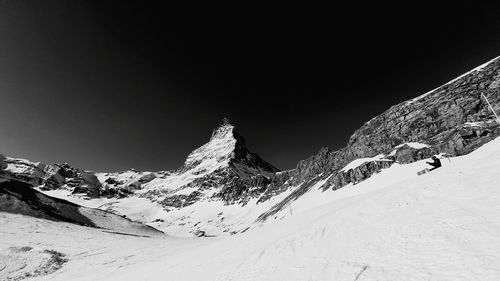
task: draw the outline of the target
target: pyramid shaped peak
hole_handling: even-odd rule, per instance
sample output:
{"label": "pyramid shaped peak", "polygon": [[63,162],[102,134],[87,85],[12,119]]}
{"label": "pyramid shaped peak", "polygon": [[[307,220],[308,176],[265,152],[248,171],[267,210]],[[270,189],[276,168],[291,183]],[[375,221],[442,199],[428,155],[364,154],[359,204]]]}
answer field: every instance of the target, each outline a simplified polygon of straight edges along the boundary
{"label": "pyramid shaped peak", "polygon": [[190,167],[195,164],[206,163],[210,159],[214,159],[216,160],[211,162],[222,164],[221,163],[229,161],[237,147],[241,146],[244,141],[239,135],[235,127],[230,122],[228,118],[223,118],[217,127],[213,131],[209,141],[207,143],[193,151],[188,157],[185,163],[185,167]]}
{"label": "pyramid shaped peak", "polygon": [[216,139],[221,139],[225,138],[238,139],[239,135],[236,129],[231,123],[229,119],[225,117],[220,122],[217,128],[213,130],[212,137],[211,135],[211,140]]}
{"label": "pyramid shaped peak", "polygon": [[227,167],[230,165],[237,165],[240,169],[251,171],[262,171],[266,173],[278,171],[278,169],[263,160],[257,155],[249,151],[246,147],[244,138],[240,134],[237,128],[232,125],[228,118],[223,118],[219,124],[214,130],[209,141],[189,154],[183,166],[184,171],[190,170],[213,171],[221,167]]}

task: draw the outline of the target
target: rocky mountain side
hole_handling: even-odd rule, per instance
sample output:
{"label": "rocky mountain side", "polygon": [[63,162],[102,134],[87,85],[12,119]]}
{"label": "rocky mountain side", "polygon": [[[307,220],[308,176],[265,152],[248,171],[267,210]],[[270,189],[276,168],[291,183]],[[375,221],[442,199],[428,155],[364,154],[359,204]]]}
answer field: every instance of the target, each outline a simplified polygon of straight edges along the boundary
{"label": "rocky mountain side", "polygon": [[[424,148],[415,148],[400,146],[397,151],[390,159],[400,163],[408,163],[428,157],[433,154],[444,153],[453,156],[467,154],[500,134],[500,128],[486,101],[482,98],[481,93],[495,106],[494,110],[499,111],[500,107],[500,89],[496,84],[500,77],[500,58],[496,58],[478,68],[438,88],[412,100],[401,103],[392,107],[385,112],[366,123],[352,135],[346,147],[338,152],[333,158],[331,170],[337,170],[347,163],[357,158],[371,157],[383,153],[389,153],[396,147],[405,143],[419,142],[429,146]],[[356,176],[357,172],[353,171],[352,176],[334,176],[328,183],[338,188],[350,182],[362,180],[363,177]]]}
{"label": "rocky mountain side", "polygon": [[0,154],[0,178],[11,179],[27,183],[33,186],[39,186],[44,190],[62,189],[61,188],[70,190],[74,193],[83,193],[95,196],[100,194],[102,185],[94,174],[94,173],[75,168],[66,163],[62,164],[53,164],[53,165],[16,158],[6,157]]}
{"label": "rocky mountain side", "polygon": [[[466,154],[500,135],[500,127],[482,94],[488,99],[496,112],[500,112],[500,56],[473,70],[423,95],[391,107],[385,112],[367,122],[352,135],[345,148],[335,151],[323,147],[317,154],[299,162],[296,168],[288,172],[280,182],[271,184],[266,193],[274,194],[295,186],[297,190],[271,209],[276,211],[299,197],[318,181],[327,179],[322,187],[323,190],[340,188],[348,184],[355,184],[369,177],[373,174],[396,163],[404,164],[431,157],[436,154],[454,156]],[[264,219],[275,213],[271,210],[260,217]],[[343,169],[355,160],[358,164],[349,169]]]}

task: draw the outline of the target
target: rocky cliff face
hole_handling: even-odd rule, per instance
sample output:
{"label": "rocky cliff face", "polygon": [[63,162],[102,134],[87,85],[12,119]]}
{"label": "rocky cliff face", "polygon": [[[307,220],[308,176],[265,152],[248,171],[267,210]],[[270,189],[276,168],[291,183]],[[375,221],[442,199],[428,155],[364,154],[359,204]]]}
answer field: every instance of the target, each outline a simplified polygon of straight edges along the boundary
{"label": "rocky cliff face", "polygon": [[[494,110],[498,111],[500,107],[500,93],[497,87],[493,86],[500,74],[500,57],[438,88],[412,100],[394,106],[385,112],[366,123],[351,136],[346,148],[340,151],[333,161],[342,165],[356,158],[371,157],[381,153],[388,153],[396,146],[406,143],[415,142],[427,144],[429,148],[419,154],[416,148],[412,155],[403,158],[401,152],[396,154],[397,158],[392,160],[407,163],[427,157],[433,154],[444,153],[454,156],[466,154],[494,138],[500,134],[500,128],[486,102],[480,94],[484,94],[495,106]],[[331,168],[339,168],[338,164]],[[336,182],[334,177],[330,183]]]}
{"label": "rocky cliff face", "polygon": [[70,190],[74,193],[83,193],[98,197],[101,193],[101,184],[95,175],[91,172],[84,171],[73,167],[66,163],[62,164],[55,164],[51,165],[38,162],[33,162],[29,160],[0,156],[0,178],[10,179],[20,181],[35,186],[40,186],[41,190],[65,189]]}
{"label": "rocky cliff face", "polygon": [[[315,155],[298,163],[296,169],[288,172],[285,179],[285,185],[271,185],[267,192],[284,190],[288,187],[298,186],[297,196],[291,196],[285,199],[289,202],[296,199],[316,182],[323,179],[328,179],[323,186],[323,190],[340,188],[350,183],[354,184],[395,163],[408,163],[427,158],[440,153],[452,156],[467,154],[500,134],[500,127],[482,94],[490,101],[496,112],[500,112],[500,56],[471,71],[427,93],[416,98],[391,107],[387,111],[367,122],[352,135],[345,147],[336,152],[324,147]],[[357,159],[366,159],[350,169],[342,169]],[[413,147],[404,143],[416,143],[425,145]],[[284,202],[279,203],[284,206]]]}

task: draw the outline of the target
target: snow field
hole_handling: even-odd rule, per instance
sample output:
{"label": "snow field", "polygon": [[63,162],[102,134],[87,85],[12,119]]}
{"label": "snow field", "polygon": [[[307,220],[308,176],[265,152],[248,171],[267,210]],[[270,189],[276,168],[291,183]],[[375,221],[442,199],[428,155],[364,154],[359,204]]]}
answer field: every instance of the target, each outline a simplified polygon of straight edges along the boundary
{"label": "snow field", "polygon": [[35,246],[55,250],[67,255],[69,262],[52,274],[37,277],[32,280],[293,280],[500,280],[500,179],[498,171],[500,164],[500,138],[490,142],[469,155],[453,158],[449,161],[443,161],[443,167],[422,176],[415,175],[426,164],[422,161],[406,165],[395,164],[363,182],[336,190],[323,192],[316,188],[292,203],[293,215],[286,209],[281,211],[276,219],[238,235],[214,238],[146,238],[104,233],[100,230],[0,213],[0,249],[16,246]]}

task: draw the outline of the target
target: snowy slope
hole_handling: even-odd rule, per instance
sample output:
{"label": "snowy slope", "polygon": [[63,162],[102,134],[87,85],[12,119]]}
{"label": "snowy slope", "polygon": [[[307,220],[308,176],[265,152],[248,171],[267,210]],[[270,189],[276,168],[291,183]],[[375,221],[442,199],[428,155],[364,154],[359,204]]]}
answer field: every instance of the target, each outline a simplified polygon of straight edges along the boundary
{"label": "snowy slope", "polygon": [[161,205],[146,198],[134,196],[119,199],[115,198],[104,198],[90,199],[86,197],[72,195],[68,190],[58,190],[44,191],[45,194],[58,198],[64,199],[83,206],[91,208],[96,208],[113,212],[117,214],[124,214],[131,220],[145,223],[170,235],[183,237],[196,236],[203,233],[207,236],[217,236],[234,234],[243,231],[253,225],[258,216],[270,209],[273,205],[279,202],[293,191],[293,188],[264,202],[258,203],[259,197],[252,199],[245,205],[235,204],[226,204],[222,201],[218,200],[201,200],[196,203],[174,211],[166,211]]}
{"label": "snowy slope", "polygon": [[102,228],[111,231],[135,235],[143,235],[147,236],[154,235],[164,235],[161,232],[151,227],[135,222],[114,214],[97,209],[83,207],[64,200],[51,197],[33,189],[29,184],[23,182],[12,180],[5,180],[0,178],[0,212],[6,212],[25,215],[57,221],[63,221],[88,226]]}
{"label": "snowy slope", "polygon": [[[443,161],[443,167],[420,177],[414,174],[426,164],[420,162],[404,165],[395,164],[361,183],[334,191],[321,192],[313,190],[293,203],[292,208],[278,213],[278,219],[238,235],[220,238],[177,239],[171,238],[157,239],[134,237],[115,239],[109,234],[62,223],[45,222],[12,215],[0,214],[1,236],[0,249],[16,246],[29,246],[34,244],[66,254],[69,262],[56,272],[32,280],[399,280],[500,280],[500,179],[497,174],[500,163],[500,139],[497,138],[470,154]],[[37,232],[47,233],[40,236]]]}

